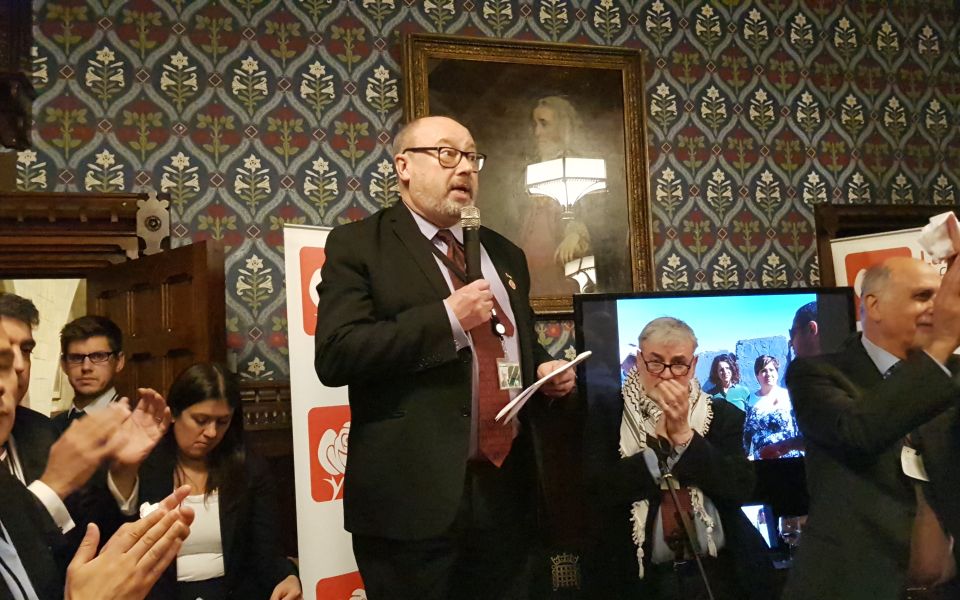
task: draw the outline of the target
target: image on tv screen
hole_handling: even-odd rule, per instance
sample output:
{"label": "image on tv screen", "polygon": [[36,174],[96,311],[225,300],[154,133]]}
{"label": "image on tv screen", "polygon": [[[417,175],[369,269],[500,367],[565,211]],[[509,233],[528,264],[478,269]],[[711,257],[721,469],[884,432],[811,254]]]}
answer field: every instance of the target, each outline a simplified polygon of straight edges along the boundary
{"label": "image on tv screen", "polygon": [[[744,412],[743,447],[750,460],[797,458],[804,456],[804,446],[784,381],[786,371],[798,351],[808,355],[835,350],[853,330],[854,324],[851,294],[847,288],[822,288],[764,292],[711,292],[681,295],[658,293],[585,295],[575,296],[578,350],[591,350],[595,354],[584,366],[584,382],[589,404],[598,393],[610,397],[636,367],[638,335],[647,323],[658,317],[671,316],[686,322],[693,330],[698,340],[695,378],[715,402],[727,402]],[[800,338],[807,329],[794,323],[809,323],[811,314],[818,325],[818,337],[808,340]],[[796,337],[793,347],[790,342],[793,333]]]}

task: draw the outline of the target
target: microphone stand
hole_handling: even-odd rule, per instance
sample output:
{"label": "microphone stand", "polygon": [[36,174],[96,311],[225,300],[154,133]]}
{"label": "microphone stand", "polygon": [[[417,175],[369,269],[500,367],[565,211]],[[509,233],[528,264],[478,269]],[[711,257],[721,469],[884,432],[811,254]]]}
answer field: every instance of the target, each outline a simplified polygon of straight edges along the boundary
{"label": "microphone stand", "polygon": [[[682,509],[678,495],[679,485],[667,462],[662,440],[648,435],[648,444],[654,451],[663,480],[666,484],[681,522],[686,538],[686,542],[693,554],[709,600],[714,600],[714,596],[700,556],[699,545],[694,527],[688,514]],[[651,437],[655,441],[655,445],[650,443]],[[677,591],[682,595],[683,589]],[[678,577],[678,587],[680,587],[680,581]]]}

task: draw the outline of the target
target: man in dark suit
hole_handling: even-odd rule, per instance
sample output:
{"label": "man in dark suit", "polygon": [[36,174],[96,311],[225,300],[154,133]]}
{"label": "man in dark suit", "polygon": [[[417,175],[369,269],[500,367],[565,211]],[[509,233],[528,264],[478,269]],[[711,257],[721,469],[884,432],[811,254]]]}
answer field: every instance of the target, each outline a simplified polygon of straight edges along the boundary
{"label": "man in dark suit", "polygon": [[[18,379],[14,398],[16,405],[12,428],[8,435],[0,437],[0,450],[7,458],[8,472],[27,486],[47,508],[51,516],[68,537],[66,548],[71,551],[80,545],[87,522],[105,510],[98,504],[105,500],[90,489],[105,486],[105,470],[99,469],[85,477],[92,482],[78,490],[72,486],[54,485],[56,489],[48,488],[44,476],[53,443],[63,434],[70,422],[65,418],[58,424],[43,414],[21,405],[29,390],[33,351],[36,346],[32,331],[39,325],[39,312],[31,300],[14,294],[1,294],[0,299],[0,327],[6,335],[14,355],[14,370]],[[112,381],[114,354],[110,353],[109,360],[95,365],[87,355],[80,366],[68,365],[66,359],[62,360],[63,367],[73,385],[74,379],[84,379],[83,386],[90,382]],[[108,345],[107,336],[119,336],[119,329],[110,321],[111,329],[94,320],[95,327],[66,327],[69,343],[81,333],[91,333],[79,348],[89,353]],[[97,332],[102,332],[101,338],[91,336]],[[81,386],[79,380],[74,389]],[[89,316],[79,320],[85,322]]]}
{"label": "man in dark suit", "polygon": [[[57,443],[48,442],[54,437],[44,416],[16,406],[19,399],[20,353],[14,351],[10,339],[17,339],[17,331],[8,334],[8,322],[0,321],[0,484],[0,600],[54,600],[64,597],[64,569],[69,556],[56,511],[50,508],[48,494],[53,494],[58,502],[85,481],[101,459],[114,453],[130,439],[130,435],[118,435],[129,412],[123,407],[108,411],[74,428]],[[102,557],[95,557],[98,538],[94,527],[87,532],[83,549],[71,563],[67,590],[71,598],[142,598],[165,567],[175,556],[175,549],[188,533],[192,515],[188,508],[182,515],[175,508],[189,492],[189,488],[182,488],[169,498],[155,516],[131,525],[108,544]],[[14,418],[18,426],[31,433],[47,432],[49,458],[39,466],[26,459],[35,448],[25,436],[19,447],[10,444],[12,430],[16,428]],[[28,488],[23,483],[24,478],[33,482]],[[7,298],[0,306],[11,308]],[[14,449],[23,458],[16,461]]]}
{"label": "man in dark suit", "polygon": [[74,528],[71,516],[63,500],[67,496],[59,494],[58,489],[67,493],[74,491],[64,486],[61,479],[55,479],[53,488],[41,479],[46,468],[51,447],[58,435],[47,416],[21,405],[29,388],[32,354],[36,345],[32,331],[39,323],[39,312],[30,300],[16,295],[0,293],[0,334],[13,356],[12,369],[16,379],[15,385],[8,385],[5,403],[10,402],[9,411],[4,411],[4,417],[0,417],[0,458],[7,473],[12,475],[31,490],[46,508],[59,527],[65,531]]}
{"label": "man in dark suit", "polygon": [[[717,402],[701,389],[695,377],[697,338],[686,322],[666,316],[649,322],[640,333],[637,360],[620,389],[612,391],[591,407],[586,428],[584,468],[590,493],[590,549],[584,571],[589,598],[695,599],[708,598],[688,540],[693,534],[713,593],[718,600],[769,600],[774,597],[773,568],[760,533],[751,525],[739,507],[749,499],[756,481],[741,442],[745,413],[726,401]],[[685,529],[663,474],[669,468],[684,512],[689,518],[690,530]]]}
{"label": "man in dark suit", "polygon": [[807,449],[806,460],[810,504],[809,517],[783,599],[788,600],[835,598],[872,600],[898,597],[906,581],[910,550],[911,531],[916,510],[916,487],[922,472],[914,454],[903,447],[906,435],[956,405],[960,386],[946,366],[960,343],[960,265],[953,264],[941,280],[935,268],[915,259],[897,257],[867,271],[863,281],[861,311],[863,334],[850,338],[838,354],[794,361],[787,375],[787,383]]}
{"label": "man in dark suit", "polygon": [[[0,294],[0,330],[5,333],[14,357],[13,367],[16,377],[15,393],[12,389],[15,412],[11,431],[6,433],[0,430],[3,451],[11,453],[9,460],[19,468],[22,480],[27,483],[37,480],[45,468],[50,447],[57,437],[57,433],[46,416],[20,405],[28,392],[32,363],[31,358],[36,345],[32,331],[39,323],[39,312],[31,300],[14,294]],[[18,469],[12,469],[16,475]]]}
{"label": "man in dark suit", "polygon": [[[37,498],[14,477],[9,468],[10,458],[5,450],[0,461],[5,468],[0,468],[0,599],[21,598],[10,591],[23,589],[25,597],[50,598],[62,597],[63,574],[55,559],[55,548],[60,532],[50,515],[40,507]],[[0,323],[0,440],[7,441],[15,419],[20,417],[16,404],[18,393],[18,373],[15,369],[16,356]],[[31,463],[23,465],[22,469],[33,473],[37,467]],[[27,421],[33,414],[45,418],[24,408]]]}
{"label": "man in dark suit", "polygon": [[125,360],[122,348],[122,331],[113,321],[105,317],[87,314],[68,323],[60,331],[61,353],[61,367],[74,391],[73,407],[52,418],[54,425],[61,434],[72,420],[97,412],[120,398],[113,384],[114,378],[124,368]]}
{"label": "man in dark suit", "polygon": [[796,358],[816,356],[822,353],[817,318],[817,302],[813,301],[802,306],[797,310],[790,331],[790,346]]}
{"label": "man in dark suit", "polygon": [[75,530],[74,517],[83,518],[77,511],[78,504],[66,500],[84,485],[102,462],[108,459],[129,460],[152,448],[151,440],[162,434],[169,422],[169,412],[162,398],[154,393],[144,394],[133,416],[125,404],[115,406],[71,427],[58,441],[56,432],[46,416],[19,405],[24,396],[19,382],[29,380],[30,355],[33,348],[31,328],[39,319],[31,301],[4,293],[0,297],[0,490],[0,559],[6,564],[0,570],[0,599],[4,598],[5,588],[32,589],[35,594],[24,597],[54,598],[62,596],[62,574],[73,548],[80,542],[79,535],[73,544],[62,535]]}
{"label": "man in dark suit", "polygon": [[[524,578],[535,479],[528,422],[536,411],[547,409],[546,402],[535,397],[516,421],[503,425],[492,422],[495,409],[516,392],[521,383],[511,372],[521,372],[524,386],[563,363],[551,360],[533,335],[533,318],[528,302],[529,276],[522,251],[497,233],[481,227],[483,278],[467,284],[462,263],[460,209],[475,202],[483,159],[468,129],[445,117],[427,117],[408,124],[396,136],[394,161],[402,202],[364,220],[334,229],[328,238],[319,294],[315,368],[324,385],[348,385],[352,420],[344,493],[345,526],[353,535],[354,551],[369,598],[473,598],[525,597]],[[570,370],[551,379],[540,391],[556,399],[568,395],[575,382]],[[502,329],[499,337],[491,328],[491,311],[495,309]]]}

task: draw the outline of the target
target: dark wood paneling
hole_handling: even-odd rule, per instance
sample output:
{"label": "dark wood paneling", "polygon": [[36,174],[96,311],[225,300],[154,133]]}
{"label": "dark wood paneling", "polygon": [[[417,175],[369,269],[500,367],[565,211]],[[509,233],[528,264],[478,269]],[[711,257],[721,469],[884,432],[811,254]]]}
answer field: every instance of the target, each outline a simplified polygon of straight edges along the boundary
{"label": "dark wood paneling", "polygon": [[[108,316],[124,329],[127,366],[118,378],[117,387],[122,394],[131,395],[137,387],[149,387],[166,391],[177,373],[196,361],[225,361],[225,301],[223,249],[218,243],[202,242],[90,272],[87,280],[88,313]],[[204,310],[192,310],[191,307],[204,307]]]}

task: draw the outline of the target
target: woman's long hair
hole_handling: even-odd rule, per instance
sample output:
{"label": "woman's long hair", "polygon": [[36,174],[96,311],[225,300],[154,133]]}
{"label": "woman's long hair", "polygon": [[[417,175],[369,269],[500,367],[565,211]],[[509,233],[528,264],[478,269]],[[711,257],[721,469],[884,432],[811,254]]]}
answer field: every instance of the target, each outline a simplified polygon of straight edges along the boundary
{"label": "woman's long hair", "polygon": [[[235,376],[219,363],[196,363],[179,374],[170,387],[167,402],[175,419],[191,406],[207,400],[226,401],[233,412],[228,429],[220,443],[209,452],[206,457],[208,476],[205,497],[215,491],[220,490],[221,501],[239,497],[235,492],[244,485],[244,474],[245,448],[243,438],[243,421],[240,392]],[[165,440],[175,454],[179,452],[171,425]]]}
{"label": "woman's long hair", "polygon": [[719,389],[723,390],[722,381],[719,375],[719,366],[721,362],[726,362],[730,365],[731,371],[731,386],[740,383],[741,377],[736,355],[729,353],[717,355],[713,360],[708,380]]}

